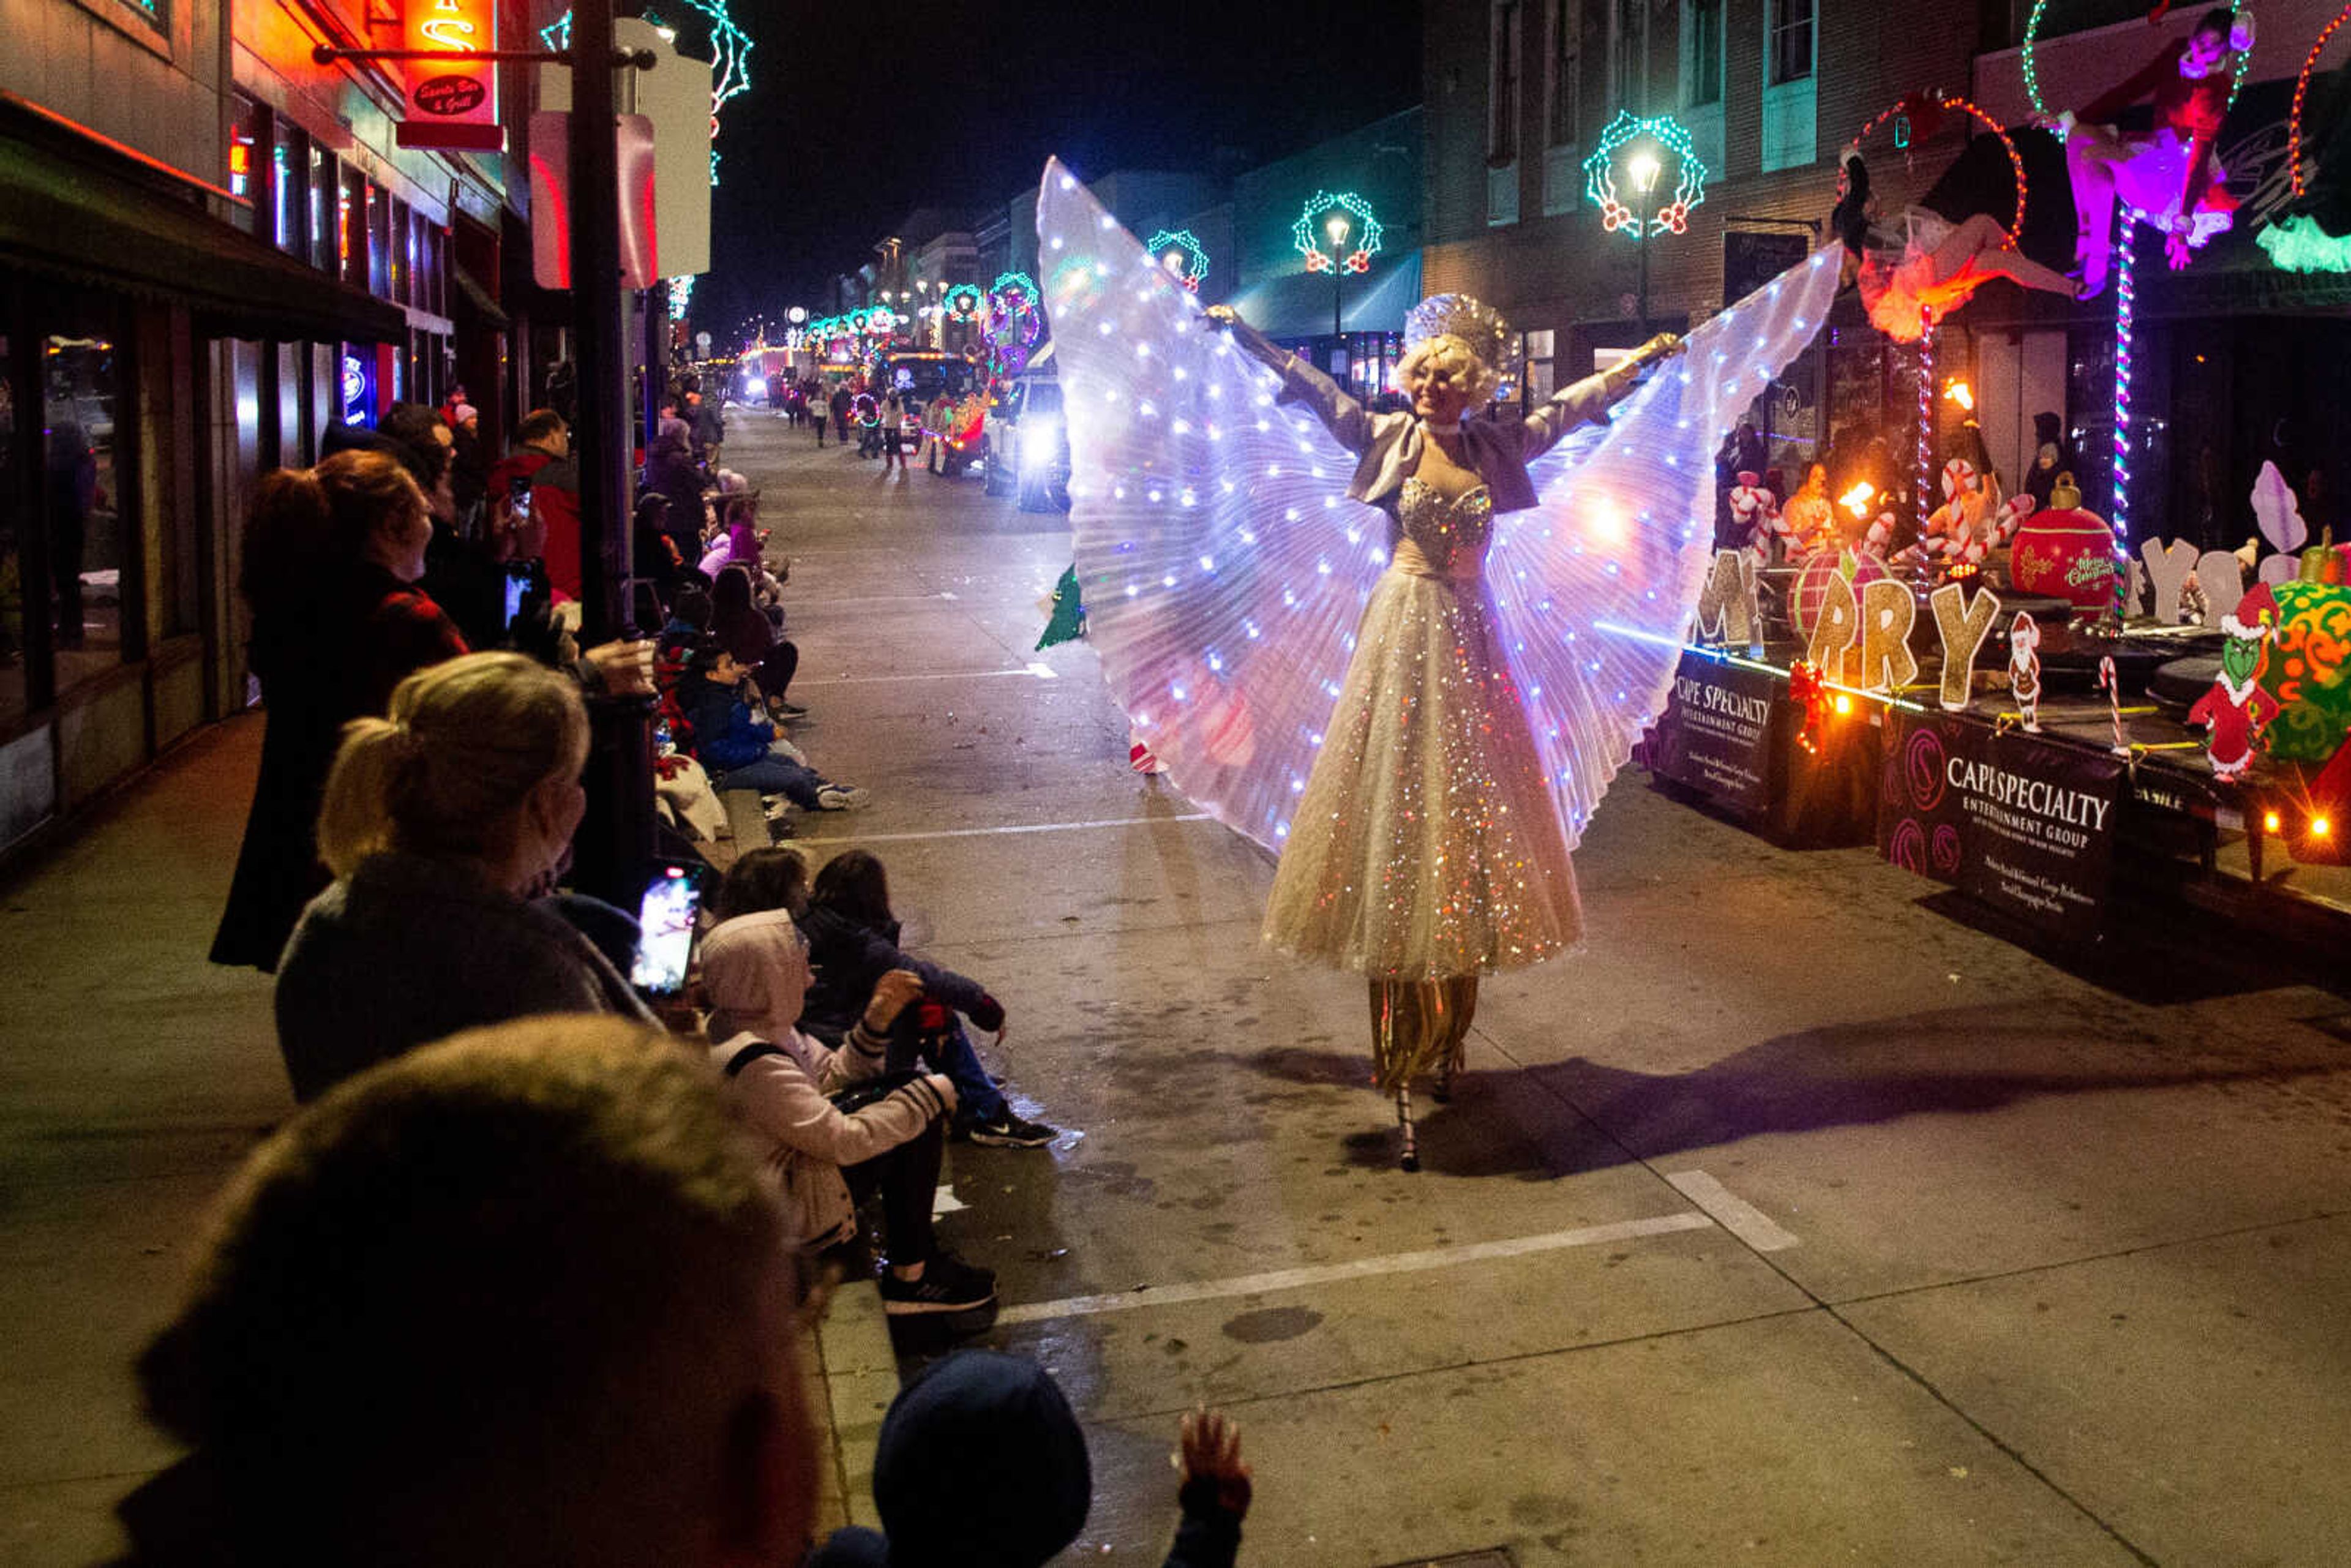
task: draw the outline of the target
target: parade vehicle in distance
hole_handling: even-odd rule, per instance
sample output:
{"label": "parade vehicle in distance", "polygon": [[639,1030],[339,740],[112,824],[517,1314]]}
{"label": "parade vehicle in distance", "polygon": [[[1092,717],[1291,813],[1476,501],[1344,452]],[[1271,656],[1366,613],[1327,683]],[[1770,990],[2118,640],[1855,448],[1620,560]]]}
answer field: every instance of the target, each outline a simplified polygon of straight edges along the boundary
{"label": "parade vehicle in distance", "polygon": [[903,400],[912,399],[910,413],[919,413],[944,392],[960,400],[971,391],[978,372],[976,366],[960,355],[933,350],[891,349],[877,356],[873,382],[876,387],[896,387]]}
{"label": "parade vehicle in distance", "polygon": [[1061,394],[1050,346],[998,392],[995,405],[989,409],[983,435],[987,493],[998,496],[1015,488],[1022,510],[1069,510],[1071,461]]}

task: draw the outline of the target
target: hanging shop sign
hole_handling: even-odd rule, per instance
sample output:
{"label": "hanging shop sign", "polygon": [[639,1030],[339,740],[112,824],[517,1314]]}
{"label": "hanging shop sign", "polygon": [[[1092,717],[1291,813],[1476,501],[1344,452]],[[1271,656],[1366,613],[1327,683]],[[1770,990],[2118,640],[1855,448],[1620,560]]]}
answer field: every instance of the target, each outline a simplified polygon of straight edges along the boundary
{"label": "hanging shop sign", "polygon": [[1889,710],[1879,799],[1878,849],[1893,864],[1956,887],[1999,911],[2065,941],[2088,942],[2101,933],[2111,873],[2124,763],[2111,756],[1960,719]]}
{"label": "hanging shop sign", "polygon": [[[529,172],[532,198],[531,227],[534,280],[543,288],[566,289],[571,287],[569,235],[573,198],[569,166],[569,111],[538,111],[530,117],[531,148]],[[617,151],[622,286],[629,289],[653,288],[663,277],[657,218],[653,125],[645,115],[614,115]]]}
{"label": "hanging shop sign", "polygon": [[[499,152],[504,150],[504,132],[498,122],[496,63],[490,60],[426,59],[401,61],[405,110],[395,138],[400,145]],[[416,50],[487,51],[497,47],[495,0],[406,0],[402,47]]]}

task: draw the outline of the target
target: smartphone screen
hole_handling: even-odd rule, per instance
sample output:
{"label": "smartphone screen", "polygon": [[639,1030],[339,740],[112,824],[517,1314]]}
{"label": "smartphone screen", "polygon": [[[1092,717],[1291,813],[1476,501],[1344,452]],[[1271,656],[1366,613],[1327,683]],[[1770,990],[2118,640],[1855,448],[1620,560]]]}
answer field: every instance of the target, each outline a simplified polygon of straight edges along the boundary
{"label": "smartphone screen", "polygon": [[517,575],[509,571],[504,579],[504,623],[510,627],[521,612],[523,600],[530,586],[530,577],[527,574]]}
{"label": "smartphone screen", "polygon": [[631,976],[632,984],[649,996],[676,996],[684,987],[691,956],[700,894],[699,876],[684,866],[659,866],[643,891],[639,912],[641,933]]}

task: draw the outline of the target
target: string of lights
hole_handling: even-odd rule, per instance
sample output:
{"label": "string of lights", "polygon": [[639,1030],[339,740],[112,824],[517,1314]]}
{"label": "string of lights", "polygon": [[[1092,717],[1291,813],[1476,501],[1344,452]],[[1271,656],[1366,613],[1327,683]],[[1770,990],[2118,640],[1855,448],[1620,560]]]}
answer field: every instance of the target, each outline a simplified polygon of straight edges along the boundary
{"label": "string of lights", "polygon": [[[1583,161],[1586,198],[1601,209],[1604,232],[1624,232],[1635,238],[1646,234],[1687,233],[1688,212],[1703,202],[1708,172],[1685,129],[1668,117],[1639,117],[1622,110],[1603,132],[1593,152]],[[1614,155],[1620,148],[1644,139],[1651,140],[1677,158],[1677,173],[1673,196],[1652,215],[1636,213],[1618,198],[1614,174]]]}
{"label": "string of lights", "polygon": [[2307,193],[2303,170],[2302,147],[2304,108],[2312,74],[2326,44],[2351,16],[2351,4],[2346,4],[2317,35],[2300,70],[2290,110],[2287,161],[2294,199],[2302,200]]}
{"label": "string of lights", "polygon": [[1918,341],[1917,392],[1918,417],[1914,455],[1914,476],[1917,523],[1922,534],[1933,507],[1933,410],[1936,319],[1932,306],[1922,304],[1920,309],[1921,332]]}
{"label": "string of lights", "polygon": [[[713,148],[710,156],[710,183],[718,184],[719,154],[715,145],[719,127],[719,111],[726,102],[751,89],[748,63],[755,41],[733,21],[726,0],[681,0],[684,5],[705,18],[714,68],[710,123]],[[569,10],[539,30],[539,37],[549,49],[567,50],[569,47],[573,14]],[[670,33],[675,29],[649,10],[642,19]]]}
{"label": "string of lights", "polygon": [[1861,143],[1890,120],[1897,121],[1897,146],[1907,141],[1903,127],[1921,102],[1967,114],[2000,141],[2011,163],[2014,195],[2012,221],[2006,226],[2011,246],[2020,245],[2029,193],[2025,164],[2012,139],[1993,117],[1973,101],[1959,95],[1936,92],[1907,95],[1873,116],[1855,135],[1855,143]]}
{"label": "string of lights", "polygon": [[[1383,250],[1384,230],[1368,202],[1353,192],[1333,193],[1318,190],[1309,200],[1292,227],[1293,245],[1305,258],[1309,273],[1341,268],[1359,275],[1368,270],[1371,257]],[[1317,220],[1342,211],[1354,220],[1354,248],[1340,259],[1322,248]]]}
{"label": "string of lights", "polygon": [[[2035,0],[2022,43],[2021,55],[2023,81],[2030,103],[2036,115],[2047,116],[2050,112],[2045,104],[2036,66],[2036,52],[2040,28],[2050,0]],[[2228,107],[2232,108],[2244,85],[2251,64],[2252,51],[2239,50],[2234,68]]]}
{"label": "string of lights", "polygon": [[2137,214],[2122,204],[2117,211],[2118,234],[2115,267],[2116,298],[2111,521],[2116,559],[2115,612],[2117,627],[2126,612],[2129,574],[2128,513],[2129,505],[2131,392],[2133,374],[2135,291],[2134,255]]}
{"label": "string of lights", "polygon": [[1146,249],[1159,256],[1165,269],[1189,290],[1196,293],[1208,274],[1210,264],[1207,253],[1192,231],[1185,230],[1155,232],[1146,243]]}

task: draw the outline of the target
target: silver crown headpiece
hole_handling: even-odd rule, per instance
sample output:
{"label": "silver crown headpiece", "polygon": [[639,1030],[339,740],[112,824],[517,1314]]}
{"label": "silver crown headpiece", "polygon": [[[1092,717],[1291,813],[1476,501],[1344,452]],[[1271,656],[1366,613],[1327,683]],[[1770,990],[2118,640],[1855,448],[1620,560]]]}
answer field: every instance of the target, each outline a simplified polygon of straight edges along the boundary
{"label": "silver crown headpiece", "polygon": [[1467,294],[1448,293],[1428,297],[1406,314],[1403,340],[1406,352],[1424,340],[1448,335],[1461,340],[1506,382],[1517,382],[1521,357],[1519,336],[1497,310]]}

